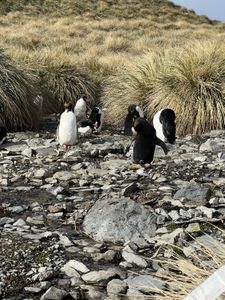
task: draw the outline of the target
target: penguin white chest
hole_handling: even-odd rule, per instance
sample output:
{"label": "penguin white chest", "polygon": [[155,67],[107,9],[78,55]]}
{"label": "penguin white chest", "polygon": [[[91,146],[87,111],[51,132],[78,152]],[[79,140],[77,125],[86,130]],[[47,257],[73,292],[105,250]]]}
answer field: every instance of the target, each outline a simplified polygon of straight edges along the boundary
{"label": "penguin white chest", "polygon": [[74,145],[77,141],[77,130],[76,119],[75,114],[71,111],[67,111],[61,114],[60,121],[58,132],[58,140],[60,145]]}
{"label": "penguin white chest", "polygon": [[163,132],[163,126],[161,122],[160,121],[160,115],[162,111],[161,109],[160,111],[158,111],[155,115],[153,119],[153,125],[156,131],[156,136],[164,142],[166,141],[166,139]]}

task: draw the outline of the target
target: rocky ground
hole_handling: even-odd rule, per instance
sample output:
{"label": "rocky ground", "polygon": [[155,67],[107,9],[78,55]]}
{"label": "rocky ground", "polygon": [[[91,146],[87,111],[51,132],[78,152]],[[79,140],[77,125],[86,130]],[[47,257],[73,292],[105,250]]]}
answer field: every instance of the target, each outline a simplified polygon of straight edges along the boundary
{"label": "rocky ground", "polygon": [[[213,238],[220,242],[224,242],[224,232],[214,228],[223,228],[225,213],[225,131],[213,131],[200,137],[189,137],[178,139],[175,145],[171,146],[167,156],[157,147],[155,159],[151,165],[140,166],[131,164],[128,151],[132,139],[106,130],[99,135],[94,135],[88,138],[81,138],[78,144],[66,153],[57,147],[54,131],[20,132],[9,134],[8,142],[0,147],[0,235],[1,239],[0,254],[0,294],[3,299],[39,299],[43,300],[48,299],[144,299],[149,295],[157,294],[162,290],[175,289],[159,277],[162,267],[156,258],[157,253],[161,258],[170,259],[172,246],[177,246],[186,258],[195,250],[194,244],[197,240],[216,251]],[[194,243],[190,236],[196,237]]]}

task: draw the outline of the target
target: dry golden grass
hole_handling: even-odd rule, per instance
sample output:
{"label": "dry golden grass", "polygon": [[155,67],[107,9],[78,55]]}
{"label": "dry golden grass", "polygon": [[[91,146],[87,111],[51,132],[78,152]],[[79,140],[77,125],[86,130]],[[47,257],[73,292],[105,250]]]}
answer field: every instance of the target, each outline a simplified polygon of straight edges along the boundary
{"label": "dry golden grass", "polygon": [[[4,48],[6,53],[18,64],[30,67],[36,70],[36,74],[43,74],[43,68],[48,70],[50,65],[57,66],[66,66],[71,70],[79,70],[85,68],[85,73],[88,78],[87,86],[83,87],[95,101],[91,103],[98,103],[100,97],[109,107],[109,102],[119,101],[117,106],[115,102],[109,112],[112,116],[111,121],[118,123],[114,116],[118,113],[120,122],[126,109],[126,103],[130,97],[133,103],[141,103],[145,109],[146,105],[145,100],[149,92],[147,85],[152,89],[152,81],[143,74],[144,82],[142,84],[142,77],[140,73],[133,82],[133,86],[129,87],[129,78],[125,79],[127,86],[120,96],[119,88],[109,92],[111,86],[105,86],[109,84],[115,86],[114,82],[118,81],[117,77],[122,79],[123,68],[129,72],[126,77],[132,77],[135,72],[142,73],[143,62],[138,66],[134,62],[139,61],[141,57],[147,53],[154,55],[160,52],[163,54],[165,48],[175,50],[179,47],[185,48],[190,39],[205,42],[215,39],[219,41],[223,40],[225,35],[225,25],[221,23],[211,22],[205,17],[196,16],[193,12],[178,7],[164,0],[150,0],[135,1],[118,0],[111,2],[103,0],[82,2],[69,0],[25,1],[6,0],[0,3],[0,9],[5,15],[0,15],[0,48]],[[65,95],[75,97],[76,93],[64,90]],[[53,107],[55,103],[49,100],[49,108]],[[71,81],[67,86],[71,88],[75,81]],[[98,87],[90,92],[90,85]],[[56,102],[55,109],[62,109]],[[111,74],[116,77],[107,80]],[[50,90],[55,86],[49,83]],[[81,78],[82,84],[85,85],[85,81]],[[104,86],[105,94],[101,94]],[[46,94],[45,90],[41,93]]]}
{"label": "dry golden grass", "polygon": [[176,113],[177,132],[181,135],[190,134],[200,134],[215,129],[223,129],[225,121],[225,56],[225,45],[220,45],[212,43],[198,43],[196,42],[183,49],[178,50],[174,53],[165,59],[165,67],[158,72],[156,80],[154,82],[154,92],[147,99],[148,104],[146,111],[149,117],[159,110],[165,107],[173,108]]}
{"label": "dry golden grass", "polygon": [[1,52],[0,55],[0,119],[4,125],[8,130],[34,130],[37,126],[39,114],[39,110],[35,102],[36,97],[38,92],[38,80],[33,73],[28,70],[25,70],[19,66],[15,67],[10,59],[8,58]]}
{"label": "dry golden grass", "polygon": [[127,108],[130,104],[137,103],[143,108],[147,118],[151,121],[155,113],[159,110],[166,107],[172,108],[176,112],[177,132],[179,135],[192,134],[198,134],[215,129],[220,129],[224,128],[225,118],[225,92],[224,88],[225,84],[225,45],[220,45],[216,42],[208,42],[200,43],[196,41],[182,48],[178,48],[167,51],[154,52],[154,54],[148,53],[141,61],[137,61],[132,65],[124,69],[121,73],[109,78],[105,85],[102,97],[102,103],[104,103],[113,122],[121,125],[127,112]]}
{"label": "dry golden grass", "polygon": [[[157,261],[160,266],[160,270],[156,272],[155,276],[162,280],[168,287],[162,290],[157,288],[144,287],[138,287],[142,290],[148,290],[148,295],[145,295],[130,297],[130,299],[162,300],[172,299],[177,300],[181,300],[207,279],[211,275],[218,269],[224,265],[225,259],[225,244],[221,241],[205,234],[205,242],[200,241],[196,238],[190,236],[191,240],[189,242],[185,241],[186,245],[189,245],[192,249],[188,257],[185,257],[181,248],[173,245],[162,246],[150,260]],[[171,257],[168,259],[164,258],[160,258],[161,254],[166,250],[169,250]],[[217,227],[213,228],[220,234],[224,239],[224,231]],[[223,297],[218,299],[224,299]]]}

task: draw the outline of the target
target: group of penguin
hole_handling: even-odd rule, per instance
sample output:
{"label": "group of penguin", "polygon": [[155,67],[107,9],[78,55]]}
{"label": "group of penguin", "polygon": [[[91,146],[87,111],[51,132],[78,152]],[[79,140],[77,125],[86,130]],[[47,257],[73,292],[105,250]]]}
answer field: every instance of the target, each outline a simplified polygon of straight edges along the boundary
{"label": "group of penguin", "polygon": [[153,159],[156,145],[160,145],[166,155],[169,151],[165,143],[167,142],[171,144],[175,143],[176,135],[176,125],[175,120],[176,118],[175,113],[171,108],[166,108],[161,110],[156,113],[153,119],[153,126],[145,119],[144,114],[140,107],[134,104],[128,107],[128,112],[125,120],[124,129],[124,135],[135,135],[133,146],[132,155],[132,162],[138,164],[151,163]]}
{"label": "group of penguin", "polygon": [[59,124],[57,130],[57,139],[60,145],[63,146],[67,150],[73,145],[77,144],[78,138],[78,134],[83,136],[91,134],[93,131],[100,132],[102,127],[103,121],[104,112],[100,108],[95,106],[92,110],[89,116],[87,116],[87,98],[84,94],[76,103],[74,110],[71,102],[65,102],[64,105],[65,111],[61,114]]}
{"label": "group of penguin", "polygon": [[[176,120],[175,112],[169,108],[162,109],[156,113],[153,119],[153,126],[146,119],[143,112],[139,106],[133,104],[128,107],[128,112],[125,119],[124,128],[124,135],[134,135],[134,140],[132,154],[132,163],[139,164],[151,163],[153,159],[156,145],[160,145],[166,155],[169,151],[165,143],[174,144],[176,137],[176,127],[175,118]],[[82,96],[76,103],[74,110],[72,103],[64,103],[65,111],[61,114],[57,134],[58,143],[67,150],[78,141],[78,134],[83,135],[88,135],[94,131],[99,132],[101,131],[104,117],[104,111],[98,107],[93,108],[89,116],[87,116],[87,96]]]}

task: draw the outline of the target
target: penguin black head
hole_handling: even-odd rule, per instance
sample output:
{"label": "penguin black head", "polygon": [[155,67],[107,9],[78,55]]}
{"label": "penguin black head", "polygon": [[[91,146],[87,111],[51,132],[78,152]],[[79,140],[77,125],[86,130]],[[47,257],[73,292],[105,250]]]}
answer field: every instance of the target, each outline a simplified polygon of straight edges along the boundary
{"label": "penguin black head", "polygon": [[148,123],[144,118],[137,118],[134,120],[133,127],[136,132],[140,132],[145,128]]}
{"label": "penguin black head", "polygon": [[81,97],[86,103],[87,101],[87,96],[85,95],[81,95]]}
{"label": "penguin black head", "polygon": [[91,112],[90,116],[89,117],[90,120],[95,123],[96,122],[100,121],[100,117],[101,113],[100,112],[100,108],[98,107],[94,107]]}
{"label": "penguin black head", "polygon": [[141,117],[139,111],[137,110],[137,106],[134,104],[130,105],[128,108],[128,112],[133,118],[134,119],[140,117]]}
{"label": "penguin black head", "polygon": [[70,111],[74,110],[73,109],[73,104],[70,102],[65,102],[64,105],[65,110]]}

